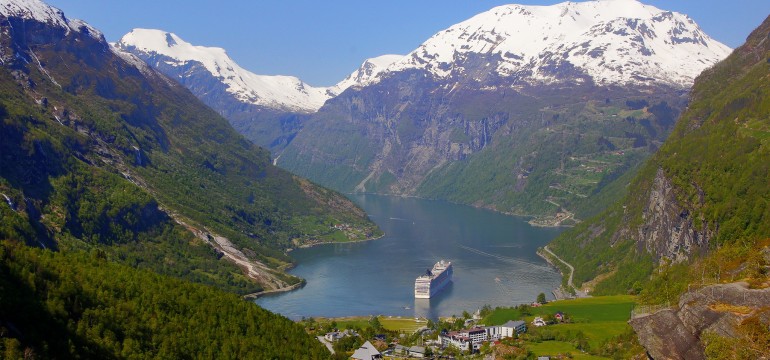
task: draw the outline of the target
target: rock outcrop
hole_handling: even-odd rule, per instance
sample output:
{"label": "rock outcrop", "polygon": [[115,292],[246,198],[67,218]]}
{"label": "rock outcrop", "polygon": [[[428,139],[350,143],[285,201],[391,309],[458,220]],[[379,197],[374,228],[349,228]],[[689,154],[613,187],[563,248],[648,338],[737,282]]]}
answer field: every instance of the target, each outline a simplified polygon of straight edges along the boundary
{"label": "rock outcrop", "polygon": [[[649,200],[643,210],[643,224],[636,229],[637,235],[635,236],[640,247],[644,247],[647,252],[654,255],[658,260],[667,259],[676,262],[682,262],[704,253],[708,250],[709,241],[714,235],[714,231],[710,229],[702,219],[698,222],[700,226],[696,225],[693,216],[693,209],[687,204],[680,203],[677,199],[676,190],[670,179],[666,177],[663,170],[659,169],[654,179],[649,195]],[[704,194],[699,190],[699,205],[702,205]]]}
{"label": "rock outcrop", "polygon": [[660,310],[654,313],[633,317],[630,323],[638,335],[640,342],[647,350],[650,357],[654,359],[705,359],[705,347],[700,335],[711,332],[721,336],[733,338],[740,336],[736,330],[743,320],[759,315],[764,320],[770,312],[770,288],[760,289],[750,289],[746,283],[731,283],[708,286],[685,293],[681,298],[676,308]]}

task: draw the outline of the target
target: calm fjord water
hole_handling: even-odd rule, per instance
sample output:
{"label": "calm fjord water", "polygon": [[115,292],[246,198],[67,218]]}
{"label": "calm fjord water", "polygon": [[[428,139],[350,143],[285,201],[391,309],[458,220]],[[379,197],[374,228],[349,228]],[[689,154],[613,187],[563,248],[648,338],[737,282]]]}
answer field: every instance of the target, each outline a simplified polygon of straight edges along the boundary
{"label": "calm fjord water", "polygon": [[[331,244],[296,250],[291,253],[298,263],[291,273],[306,279],[307,285],[296,291],[262,297],[256,300],[259,305],[293,319],[310,316],[334,317],[373,314],[431,317],[459,314],[464,310],[472,312],[484,305],[507,306],[533,301],[541,291],[547,294],[560,283],[560,275],[535,254],[537,248],[547,244],[561,229],[532,227],[522,219],[475,208],[438,201],[371,195],[356,195],[352,197],[387,234],[382,239],[350,244]],[[413,299],[414,279],[440,259],[452,261],[454,268],[454,282],[432,299]]]}

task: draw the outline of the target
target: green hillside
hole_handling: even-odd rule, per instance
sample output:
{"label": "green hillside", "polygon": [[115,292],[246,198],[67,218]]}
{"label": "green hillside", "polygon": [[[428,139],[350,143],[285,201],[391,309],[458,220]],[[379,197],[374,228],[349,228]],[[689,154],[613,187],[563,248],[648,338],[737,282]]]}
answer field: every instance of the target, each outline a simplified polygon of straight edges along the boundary
{"label": "green hillside", "polygon": [[619,91],[614,99],[580,101],[565,105],[540,103],[528,113],[524,105],[506,110],[519,118],[520,125],[513,131],[500,132],[487,148],[461,161],[453,162],[433,171],[417,189],[422,196],[489,207],[509,213],[537,216],[542,224],[575,225],[575,219],[585,219],[592,216],[623,196],[628,179],[667,136],[678,111],[665,101],[675,99],[674,95],[639,97],[631,94],[621,95]]}
{"label": "green hillside", "polygon": [[642,163],[660,146],[672,129],[676,118],[684,106],[683,91],[662,86],[640,89],[626,89],[590,85],[570,87],[525,87],[519,91],[488,91],[475,89],[472,85],[455,90],[443,87],[439,80],[407,72],[386,79],[374,86],[349,90],[328,102],[308,119],[277,161],[280,166],[332,188],[347,192],[380,193],[438,199],[493,209],[502,212],[536,217],[541,225],[570,225],[594,215],[622,197],[629,180]]}
{"label": "green hillside", "polygon": [[[286,249],[320,241],[359,240],[379,235],[379,230],[367,219],[366,214],[343,196],[314,185],[271,165],[269,153],[245,140],[223,119],[180,85],[114,52],[103,39],[29,20],[8,17],[0,25],[12,35],[0,40],[3,64],[0,68],[0,135],[0,192],[9,199],[0,204],[0,238],[24,239],[27,243],[62,249],[103,249],[111,259],[135,266],[218,286],[241,294],[295,284],[301,281],[282,272],[291,259],[283,253]],[[226,237],[243,256],[260,267],[259,284],[245,277],[237,266],[226,261],[209,244],[215,235]],[[333,225],[346,223],[351,230],[343,232]]]}
{"label": "green hillside", "polygon": [[3,241],[0,245],[0,357],[6,359],[146,359],[153,358],[176,359],[309,359],[328,358],[329,352],[299,325],[283,317],[271,313],[233,294],[117,264],[105,259],[102,252],[52,252]]}
{"label": "green hillside", "polygon": [[[625,200],[591,221],[585,223],[555,239],[551,248],[576,267],[575,278],[576,283],[588,281],[603,273],[612,274],[596,286],[596,293],[621,293],[643,291],[643,300],[653,302],[674,301],[689,283],[704,283],[743,279],[762,279],[764,264],[759,249],[770,234],[770,81],[770,44],[767,40],[770,22],[766,21],[729,58],[701,74],[694,86],[689,107],[679,120],[672,134],[659,151],[643,168],[629,187],[629,193]],[[676,237],[685,232],[693,240],[689,248],[673,243],[670,236],[655,238],[656,231]],[[665,271],[656,273],[650,283],[650,275],[656,266],[662,266]],[[673,257],[680,257],[671,266]]]}

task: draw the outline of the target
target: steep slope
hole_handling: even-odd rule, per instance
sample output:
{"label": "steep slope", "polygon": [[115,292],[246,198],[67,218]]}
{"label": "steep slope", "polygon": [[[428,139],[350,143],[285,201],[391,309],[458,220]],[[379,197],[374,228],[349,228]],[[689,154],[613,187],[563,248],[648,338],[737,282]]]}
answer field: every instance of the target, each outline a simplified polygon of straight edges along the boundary
{"label": "steep slope", "polygon": [[200,99],[230,121],[236,130],[258,145],[267,148],[277,157],[302,127],[307,115],[316,111],[329,99],[341,93],[349,87],[360,87],[377,81],[377,77],[387,66],[404,57],[399,55],[385,55],[367,60],[344,80],[332,87],[311,87],[295,77],[258,75],[242,68],[226,54],[224,49],[191,45],[173,33],[149,29],[134,29],[114,44],[116,48],[135,55],[156,69],[181,83]]}
{"label": "steep slope", "polygon": [[[597,220],[584,224],[558,239],[552,246],[580,269],[576,274],[576,281],[586,281],[619,265],[620,248],[627,245],[636,249],[637,254],[648,254],[657,262],[686,262],[720,246],[741,243],[748,247],[757,240],[770,236],[768,199],[770,195],[768,180],[768,89],[766,81],[768,70],[765,23],[750,36],[745,44],[724,61],[701,75],[694,86],[690,106],[678,121],[676,129],[664,145],[633,182],[630,193],[625,201]],[[645,273],[631,278],[620,273],[616,276],[627,286],[614,290],[625,291],[633,281],[643,281]],[[607,252],[607,258],[596,255]]]}
{"label": "steep slope", "polygon": [[257,75],[242,68],[230,58],[223,48],[195,46],[183,40],[173,33],[150,29],[135,29],[122,37],[115,45],[122,50],[136,54],[157,68],[162,68],[164,73],[175,73],[172,77],[183,83],[190,83],[193,87],[208,88],[207,92],[216,92],[221,96],[228,94],[243,103],[291,112],[314,112],[332,95],[324,88],[314,88],[291,76],[275,76]]}
{"label": "steep slope", "polygon": [[[631,324],[640,334],[640,340],[654,356],[670,358],[704,358],[704,352],[729,358],[752,358],[770,350],[769,338],[770,310],[767,305],[767,289],[770,283],[770,134],[770,17],[747,38],[746,43],[717,65],[705,71],[696,79],[688,109],[680,118],[673,133],[659,151],[644,167],[631,185],[626,199],[598,217],[557,238],[549,247],[576,267],[575,282],[582,283],[600,276],[594,293],[640,292],[643,301],[672,307],[648,316],[643,310]],[[724,285],[735,280],[746,283]]]}
{"label": "steep slope", "polygon": [[329,90],[336,95],[338,95],[348,88],[355,87],[364,87],[375,83],[379,81],[382,74],[386,72],[391,65],[403,59],[404,55],[397,55],[390,54],[378,56],[374,58],[366,59],[359,68]]}
{"label": "steep slope", "polygon": [[53,252],[16,245],[0,240],[0,347],[3,359],[77,359],[90,358],[107,359],[150,358],[189,359],[205,357],[224,359],[323,359],[329,356],[328,351],[299,325],[284,317],[274,314],[236,296],[216,289],[170,278],[107,261],[97,255],[79,252]]}
{"label": "steep slope", "polygon": [[[6,201],[0,209],[3,218],[0,236],[67,250],[75,248],[102,249],[114,260],[222,287],[242,293],[286,287],[301,281],[282,272],[281,267],[292,261],[282,252],[288,248],[319,241],[341,241],[371,237],[378,231],[362,211],[345,198],[272,166],[268,152],[255,146],[236,133],[227,122],[180,85],[156,72],[136,57],[111,48],[99,32],[80,21],[67,19],[62,12],[36,0],[1,0],[0,5],[0,116],[1,120],[0,192]],[[352,231],[345,233],[334,228],[333,224],[350,223]],[[218,259],[223,256],[235,262],[246,274],[240,274],[235,264]]]}
{"label": "steep slope", "polygon": [[567,224],[594,214],[597,196],[604,205],[621,195],[627,173],[633,170],[665,140],[686,99],[684,95],[696,74],[726,56],[730,49],[706,36],[688,17],[628,0],[610,1],[568,2],[551,6],[510,5],[495,8],[440,32],[380,74],[377,81],[359,89],[351,89],[330,100],[307,121],[277,161],[278,165],[338,190],[423,196],[482,206],[510,213],[539,216],[538,224]]}

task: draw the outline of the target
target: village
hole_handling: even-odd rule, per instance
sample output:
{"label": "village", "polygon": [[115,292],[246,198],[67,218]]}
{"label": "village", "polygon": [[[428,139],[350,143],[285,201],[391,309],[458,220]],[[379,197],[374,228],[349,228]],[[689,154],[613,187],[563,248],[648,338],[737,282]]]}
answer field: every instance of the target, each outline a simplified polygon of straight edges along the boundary
{"label": "village", "polygon": [[[481,356],[491,353],[497,347],[508,351],[525,337],[529,327],[538,328],[571,321],[562,310],[537,316],[528,322],[522,317],[516,320],[510,320],[498,325],[484,325],[483,321],[496,311],[486,306],[471,315],[465,312],[461,318],[456,316],[440,319],[436,322],[419,318],[412,319],[374,316],[365,321],[344,320],[327,322],[319,321],[317,328],[308,329],[317,335],[318,340],[325,344],[336,359],[370,360],[375,359],[440,358],[454,358],[466,356]],[[527,309],[538,308],[543,303],[535,302],[515,307],[527,313]],[[302,319],[306,326],[315,322]],[[408,322],[414,322],[413,328],[408,326]],[[547,355],[537,359],[551,359]],[[348,328],[339,329],[344,326]]]}

